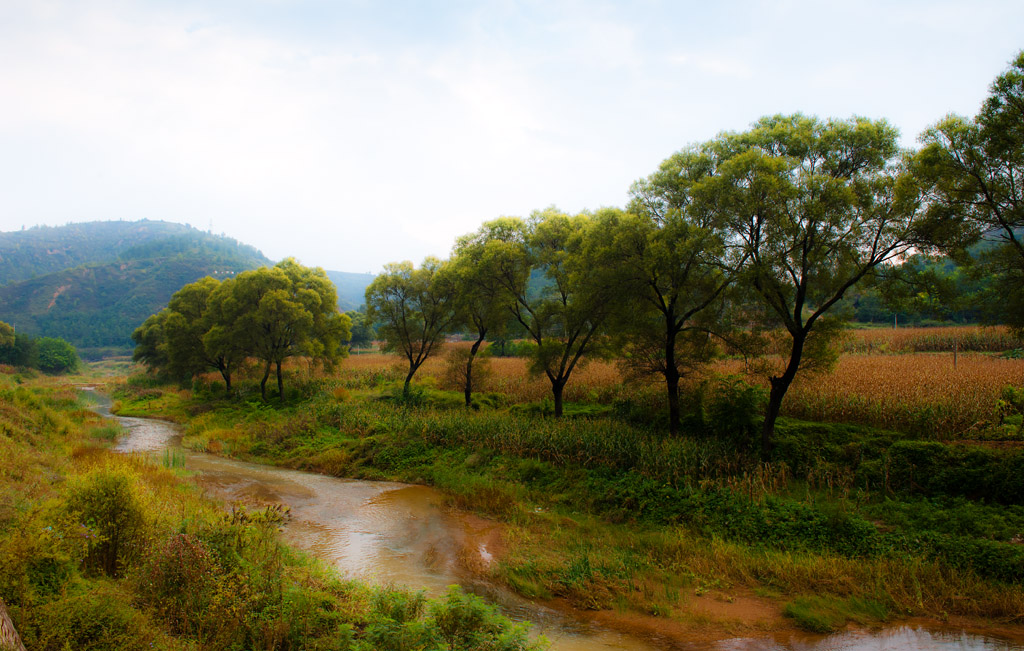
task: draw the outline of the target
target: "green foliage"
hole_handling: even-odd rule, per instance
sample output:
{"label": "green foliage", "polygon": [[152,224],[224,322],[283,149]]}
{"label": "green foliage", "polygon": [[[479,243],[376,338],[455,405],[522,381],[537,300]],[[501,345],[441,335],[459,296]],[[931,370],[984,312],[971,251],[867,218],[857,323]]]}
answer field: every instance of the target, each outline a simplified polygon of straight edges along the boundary
{"label": "green foliage", "polygon": [[14,347],[15,342],[15,331],[13,327],[6,323],[0,321],[0,350]]}
{"label": "green foliage", "polygon": [[39,370],[49,373],[63,373],[75,371],[78,367],[79,361],[77,353],[73,345],[63,339],[47,337],[43,337],[36,341]]}
{"label": "green foliage", "polygon": [[1024,438],[1024,388],[1008,386],[1003,389],[1000,399],[997,402],[996,409],[1000,419],[1000,424],[1007,429],[1016,428],[1015,434],[1019,438]]}
{"label": "green foliage", "polygon": [[123,466],[111,465],[98,468],[70,479],[65,490],[65,503],[70,516],[78,522],[80,535],[88,539],[88,554],[85,565],[91,570],[101,572],[109,576],[118,576],[140,552],[147,533],[146,502],[148,498],[141,488],[138,475]]}
{"label": "green foliage", "polygon": [[546,376],[551,382],[555,416],[561,416],[563,391],[574,370],[590,357],[600,357],[608,353],[603,328],[617,296],[608,277],[596,272],[598,260],[587,245],[596,220],[586,212],[572,217],[550,208],[532,214],[528,222],[515,218],[504,218],[485,223],[477,232],[460,238],[456,247],[459,256],[480,266],[496,287],[496,294],[489,299],[509,308],[533,345],[530,349],[530,372]]}
{"label": "green foliage", "polygon": [[722,213],[730,241],[737,243],[740,258],[728,262],[739,274],[739,285],[748,289],[760,310],[750,309],[746,316],[783,333],[787,342],[784,365],[770,374],[771,390],[762,432],[762,450],[767,454],[782,401],[797,372],[827,346],[812,346],[812,334],[823,326],[823,319],[850,289],[884,263],[903,254],[915,243],[912,227],[918,218],[917,189],[900,167],[897,132],[889,123],[858,118],[826,121],[798,114],[763,117],[747,132],[726,134],[677,156],[697,159],[699,176],[684,190],[691,211]]}
{"label": "green foliage", "polygon": [[408,394],[412,377],[423,363],[443,344],[445,332],[455,318],[455,286],[451,275],[444,263],[434,258],[427,258],[419,269],[415,269],[411,262],[392,263],[385,266],[385,270],[366,289],[367,318],[375,324],[379,336],[384,338],[384,350],[400,353],[409,364],[403,391]]}
{"label": "green foliage", "polygon": [[686,430],[727,441],[741,450],[750,450],[756,447],[756,435],[760,428],[764,406],[767,401],[767,391],[761,387],[749,384],[741,378],[733,376],[717,376],[700,382],[683,400],[683,425]]}
{"label": "green foliage", "polygon": [[98,583],[87,586],[79,586],[65,597],[45,604],[36,615],[40,625],[24,627],[21,631],[28,649],[72,649],[88,651],[149,651],[153,649],[176,648],[154,629],[153,622],[130,604],[130,596],[117,586],[104,583]]}
{"label": "green foliage", "polygon": [[199,538],[194,535],[182,533],[171,537],[160,547],[148,555],[139,572],[137,583],[140,596],[154,605],[161,618],[171,624],[173,632],[203,637],[204,629],[211,625],[209,618],[215,595],[216,584],[221,578],[222,573],[215,560]]}
{"label": "green foliage", "polygon": [[266,399],[266,384],[272,365],[276,365],[279,397],[284,400],[282,364],[288,358],[302,354],[329,367],[348,353],[344,344],[350,337],[350,317],[337,312],[335,291],[323,270],[305,268],[289,257],[274,267],[245,272],[223,282],[208,277],[182,287],[171,298],[167,308],[147,319],[132,335],[137,344],[133,358],[174,379],[184,382],[210,369],[216,369],[224,379],[226,393],[232,393],[232,375],[248,356],[254,356],[266,364],[261,386],[261,396]]}
{"label": "green foliage", "polygon": [[515,625],[478,597],[464,593],[456,586],[451,586],[443,598],[429,603],[423,593],[394,588],[383,588],[374,595],[372,612],[363,639],[355,648],[368,651],[414,651],[418,649],[436,649],[440,651],[537,651],[548,647],[545,638],[534,641],[528,640],[526,624]]}
{"label": "green foliage", "polygon": [[996,244],[980,257],[981,273],[990,277],[990,291],[981,295],[988,317],[1021,330],[1024,326],[1024,294],[1021,289],[1024,278],[1024,241],[1020,238],[1024,224],[1024,208],[1019,189],[1019,180],[1024,170],[1024,83],[1024,52],[1020,52],[991,86],[989,96],[973,121],[951,114],[921,135],[924,146],[913,158],[914,173],[927,195],[928,219],[921,227],[923,236],[942,249],[962,258],[967,247],[980,239]]}

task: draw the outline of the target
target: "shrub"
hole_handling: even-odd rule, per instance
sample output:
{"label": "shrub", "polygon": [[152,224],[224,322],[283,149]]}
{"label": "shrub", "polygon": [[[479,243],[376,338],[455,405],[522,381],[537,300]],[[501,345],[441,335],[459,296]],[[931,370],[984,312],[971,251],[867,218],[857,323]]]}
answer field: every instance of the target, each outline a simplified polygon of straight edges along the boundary
{"label": "shrub", "polygon": [[71,372],[77,369],[79,362],[77,353],[72,344],[60,338],[42,337],[37,342],[38,368],[44,372],[53,373]]}
{"label": "shrub", "polygon": [[724,375],[701,381],[689,395],[683,396],[683,426],[690,431],[730,442],[742,449],[747,449],[755,439],[761,424],[763,410],[767,402],[767,393],[764,388],[749,384],[740,377],[729,375]]}
{"label": "shrub", "polygon": [[209,615],[212,595],[219,575],[219,568],[202,542],[193,535],[179,534],[174,536],[147,558],[137,580],[137,588],[140,596],[159,612],[175,633],[196,634],[201,640],[205,622]]}
{"label": "shrub", "polygon": [[77,520],[80,528],[80,534],[88,539],[87,568],[99,571],[109,576],[117,576],[121,571],[135,556],[145,536],[147,527],[146,500],[138,475],[126,466],[112,462],[69,480],[65,495],[66,508],[71,516]]}
{"label": "shrub", "polygon": [[101,583],[49,602],[33,613],[34,625],[27,626],[21,631],[27,647],[33,649],[73,649],[80,651],[148,651],[167,647],[154,631],[154,627],[141,612],[131,607],[129,597],[112,584]]}

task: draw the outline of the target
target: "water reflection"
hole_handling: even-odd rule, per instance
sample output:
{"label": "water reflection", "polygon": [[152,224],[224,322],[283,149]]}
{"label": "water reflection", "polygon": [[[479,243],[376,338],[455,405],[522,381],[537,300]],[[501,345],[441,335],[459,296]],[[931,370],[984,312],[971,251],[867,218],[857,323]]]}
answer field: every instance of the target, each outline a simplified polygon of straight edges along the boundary
{"label": "water reflection", "polygon": [[953,651],[1004,651],[1024,649],[1024,645],[1010,641],[970,634],[963,631],[942,631],[909,626],[901,626],[877,631],[851,631],[825,637],[792,638],[785,641],[740,638],[718,642],[713,648],[725,651],[892,651],[930,651],[938,649]]}

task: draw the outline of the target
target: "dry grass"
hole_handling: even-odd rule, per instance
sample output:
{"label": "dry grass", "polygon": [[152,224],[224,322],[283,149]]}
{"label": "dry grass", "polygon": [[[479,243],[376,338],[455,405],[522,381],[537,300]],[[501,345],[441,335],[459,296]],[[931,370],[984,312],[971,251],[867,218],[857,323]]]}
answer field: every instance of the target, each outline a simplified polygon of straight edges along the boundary
{"label": "dry grass", "polygon": [[[985,430],[995,420],[995,405],[1003,386],[1024,384],[1024,360],[1006,359],[984,354],[965,353],[957,356],[956,367],[952,354],[864,355],[842,355],[834,372],[799,376],[786,397],[783,410],[786,414],[810,420],[857,423],[898,430],[936,438],[956,438]],[[742,365],[737,362],[723,362],[717,368],[724,372],[742,372]]]}
{"label": "dry grass", "polygon": [[[1024,384],[1024,360],[1005,359],[979,353],[959,353],[955,367],[952,353],[923,353],[898,355],[843,354],[834,372],[800,376],[785,399],[784,414],[812,420],[857,423],[899,430],[929,437],[956,438],[982,431],[996,420],[994,406],[1003,386]],[[491,374],[482,390],[501,393],[514,402],[534,402],[550,396],[550,384],[544,376],[530,376],[526,360],[518,358],[491,358]],[[575,371],[566,390],[566,400],[606,403],[636,391],[635,387],[625,386],[622,372],[614,362],[595,361]],[[373,354],[353,356],[343,362],[339,376],[353,380],[377,377],[393,380],[404,376],[403,361],[393,355]],[[427,361],[416,376],[419,381],[430,376],[439,381],[444,376],[445,360],[440,355]],[[724,373],[744,373],[739,361],[723,361],[714,366],[714,371]],[[765,383],[764,377],[749,377],[750,382]],[[874,342],[883,340],[873,331],[864,331],[875,337]]]}
{"label": "dry grass", "polygon": [[952,351],[955,347],[964,352],[1001,352],[1020,347],[1021,341],[1012,336],[1007,328],[999,326],[986,327],[976,326],[949,326],[947,327],[927,327],[855,329],[849,331],[849,335],[844,343],[843,351],[849,353],[867,353],[872,354]]}
{"label": "dry grass", "polygon": [[869,355],[843,356],[835,372],[805,379],[797,384],[787,397],[786,412],[806,419],[856,422],[894,429],[913,430],[923,434],[933,433],[940,438],[954,437],[982,429],[993,419],[995,405],[1003,386],[1024,384],[1024,361],[1000,358],[981,354],[959,354],[955,368],[951,354],[918,354],[902,356]]}

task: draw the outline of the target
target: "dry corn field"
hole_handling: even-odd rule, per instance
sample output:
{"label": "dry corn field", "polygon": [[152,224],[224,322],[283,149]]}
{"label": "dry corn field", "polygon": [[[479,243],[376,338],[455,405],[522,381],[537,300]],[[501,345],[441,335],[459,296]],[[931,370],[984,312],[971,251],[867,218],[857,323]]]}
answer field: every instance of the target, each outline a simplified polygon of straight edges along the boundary
{"label": "dry corn field", "polygon": [[[799,377],[787,395],[783,413],[810,420],[857,423],[889,428],[928,437],[957,438],[981,432],[995,421],[995,404],[1004,385],[1024,385],[1024,360],[973,353],[959,353],[955,369],[952,353],[921,353],[893,355],[844,354],[833,372]],[[634,396],[639,389],[624,382],[623,375],[613,362],[591,362],[575,372],[566,388],[566,400],[608,403],[616,398]],[[514,402],[538,401],[550,396],[550,384],[544,376],[529,376],[526,361],[518,358],[495,358],[487,360],[490,370],[481,389],[505,394]],[[343,362],[341,376],[365,381],[371,377],[390,382],[404,377],[405,361],[393,355],[367,354],[353,356]],[[457,390],[459,385],[446,377],[445,352],[427,361],[417,375],[417,381],[430,377],[441,388]],[[727,361],[716,364],[713,370],[722,373],[744,373],[741,362]],[[940,331],[945,329],[906,329],[908,339],[918,334],[915,330]],[[765,383],[764,377],[749,377],[748,382]]]}
{"label": "dry corn field", "polygon": [[850,330],[844,342],[843,352],[872,354],[930,352],[951,352],[955,347],[964,352],[1001,352],[1021,347],[1021,341],[1015,338],[1005,327],[997,326],[988,327],[974,326],[950,326],[942,327],[870,328]]}
{"label": "dry corn field", "polygon": [[995,404],[1004,385],[1024,385],[1024,360],[1003,358],[980,354],[959,354],[955,369],[952,354],[916,354],[912,355],[843,355],[834,372],[799,378],[787,395],[784,410],[788,414],[810,420],[860,423],[939,438],[956,438],[985,429],[995,419]]}

